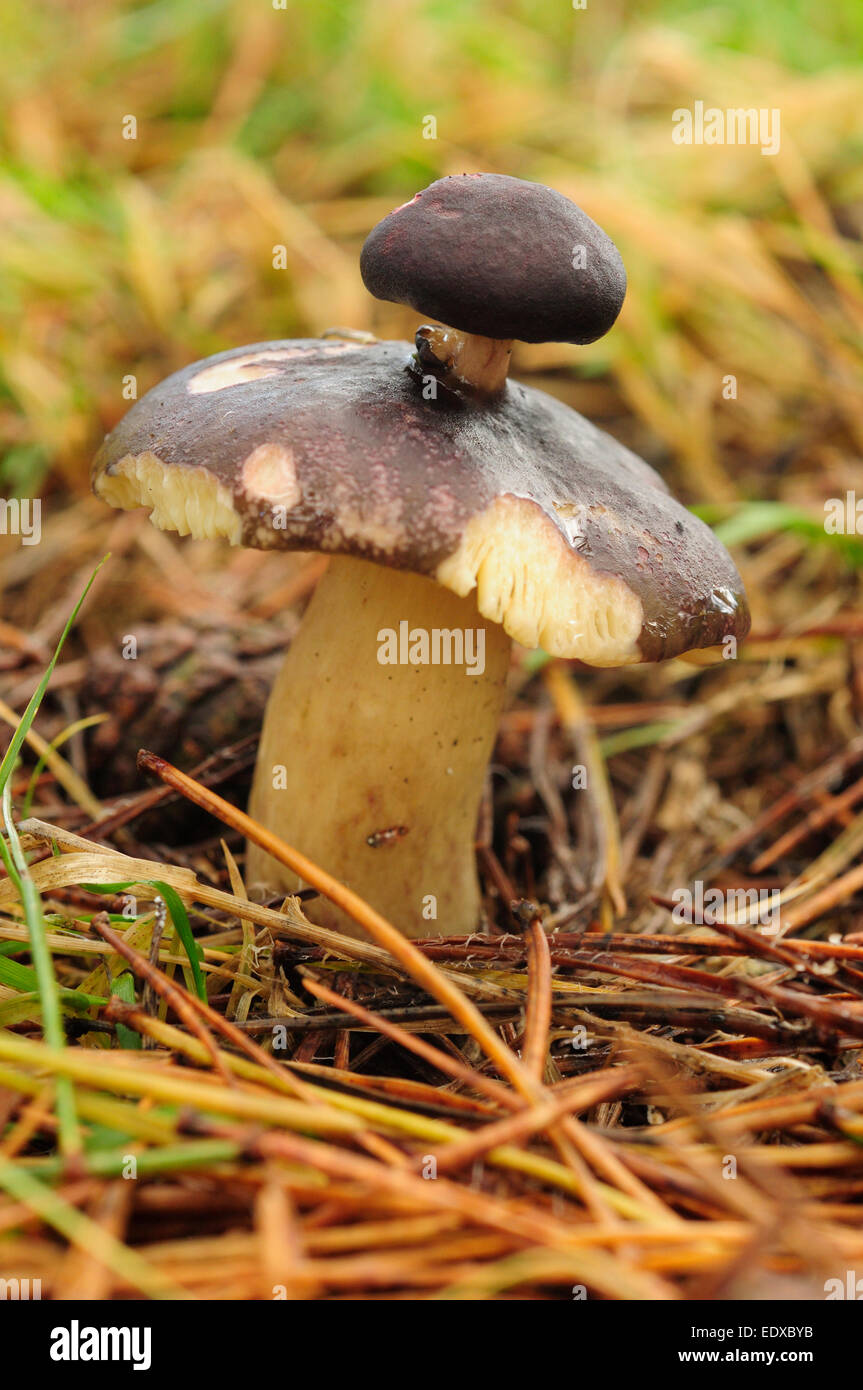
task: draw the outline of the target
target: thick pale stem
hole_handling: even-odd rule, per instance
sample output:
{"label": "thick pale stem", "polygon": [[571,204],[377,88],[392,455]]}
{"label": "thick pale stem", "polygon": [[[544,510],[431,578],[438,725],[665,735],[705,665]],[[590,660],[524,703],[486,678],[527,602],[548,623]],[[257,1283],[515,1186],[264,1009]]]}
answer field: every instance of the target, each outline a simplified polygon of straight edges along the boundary
{"label": "thick pale stem", "polygon": [[506,383],[513,343],[513,339],[503,340],[465,333],[443,326],[424,326],[418,331],[416,340],[421,362],[437,365],[442,376],[480,396],[494,396],[502,391]]}
{"label": "thick pale stem", "polygon": [[[250,806],[252,816],[355,890],[409,936],[469,933],[477,928],[480,905],[474,851],[476,818],[503,698],[511,642],[500,627],[480,618],[472,598],[461,599],[430,580],[347,557],[335,557],[317,588],[271,693],[263,727]],[[300,882],[259,849],[249,845],[247,883],[295,892]],[[310,910],[311,920],[355,934],[362,934],[339,910],[320,898]]]}

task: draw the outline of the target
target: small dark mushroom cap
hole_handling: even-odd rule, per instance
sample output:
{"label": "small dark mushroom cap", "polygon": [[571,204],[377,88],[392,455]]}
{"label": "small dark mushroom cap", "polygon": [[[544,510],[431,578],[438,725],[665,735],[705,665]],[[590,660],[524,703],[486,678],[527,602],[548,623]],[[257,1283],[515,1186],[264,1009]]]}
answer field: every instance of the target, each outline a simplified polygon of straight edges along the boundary
{"label": "small dark mushroom cap", "polygon": [[657,660],[745,635],[749,621],[741,580],[730,557],[710,529],[672,498],[660,477],[642,460],[559,401],[513,381],[499,401],[481,410],[423,398],[421,386],[406,368],[409,344],[294,340],[259,344],[224,352],[177,372],[146,394],[108,436],[93,465],[93,485],[98,496],[118,507],[149,506],[153,523],[163,529],[255,547],[348,554],[431,577],[462,596],[476,589],[478,610],[523,644],[600,666]]}
{"label": "small dark mushroom cap", "polygon": [[451,176],[438,180],[388,216],[373,229],[362,248],[360,267],[365,285],[375,297],[412,306],[418,313],[465,332],[498,339],[590,343],[607,332],[616,320],[625,296],[626,276],[620,254],[611,239],[579,207],[556,190],[504,175],[482,173]]}

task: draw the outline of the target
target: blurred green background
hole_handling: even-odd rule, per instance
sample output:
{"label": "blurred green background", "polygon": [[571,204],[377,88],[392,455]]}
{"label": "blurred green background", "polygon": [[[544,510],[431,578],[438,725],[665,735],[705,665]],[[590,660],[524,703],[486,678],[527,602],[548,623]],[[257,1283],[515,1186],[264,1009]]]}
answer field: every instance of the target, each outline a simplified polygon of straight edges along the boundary
{"label": "blurred green background", "polygon": [[[266,0],[48,0],[34,7],[3,0],[0,36],[3,101],[0,191],[0,484],[4,493],[83,492],[92,449],[128,406],[122,380],[133,373],[140,393],[185,362],[238,343],[319,332],[335,324],[412,337],[417,315],[370,300],[358,276],[357,255],[367,230],[393,206],[439,175],[483,168],[546,182],[579,201],[619,244],[630,276],[627,303],[612,335],[587,350],[554,345],[518,349],[514,366],[607,425],[659,465],[689,503],[768,497],[813,507],[861,481],[863,383],[863,7],[858,0],[616,3],[520,0],[287,0],[283,9]],[[782,149],[772,158],[755,146],[679,146],[671,141],[672,112],[697,100],[721,107],[780,108]],[[723,399],[723,378],[737,378],[737,399]],[[273,267],[274,247],[286,247],[286,269]]]}

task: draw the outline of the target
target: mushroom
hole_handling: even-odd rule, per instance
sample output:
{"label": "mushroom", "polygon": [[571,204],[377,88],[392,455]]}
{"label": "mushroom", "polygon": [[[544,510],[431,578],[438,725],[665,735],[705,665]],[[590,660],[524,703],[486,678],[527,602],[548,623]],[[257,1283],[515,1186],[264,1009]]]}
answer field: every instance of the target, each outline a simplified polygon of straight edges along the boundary
{"label": "mushroom", "polygon": [[626,291],[626,273],[618,250],[607,234],[568,198],[544,186],[504,175],[474,173],[441,178],[390,214],[373,229],[362,248],[360,267],[365,286],[378,298],[405,304],[449,327],[423,326],[417,338],[419,364],[442,374],[453,390],[489,398],[504,388],[514,338],[529,342],[562,341],[585,345],[606,334],[618,316]]}
{"label": "mushroom", "polygon": [[[585,340],[613,321],[623,290],[622,268],[612,244],[573,204],[537,186],[488,175],[441,181],[374,230],[362,256],[367,281],[409,300],[423,313],[444,310],[469,345],[447,361],[401,342],[289,340],[236,348],[188,366],[145,394],[107,438],[94,463],[93,488],[104,501],[121,508],[147,507],[159,528],[259,548],[325,552],[332,556],[272,690],[264,720],[250,805],[252,816],[356,890],[408,935],[467,934],[479,926],[480,902],[474,855],[475,822],[504,693],[511,641],[600,667],[657,660],[745,635],[749,617],[740,579],[730,557],[709,529],[671,497],[663,481],[646,463],[558,400],[514,381],[488,389],[481,372],[464,381],[464,360],[478,361],[471,336],[497,341],[555,333]],[[576,226],[598,254],[588,279],[576,279],[565,305],[556,253]],[[250,844],[246,880],[295,893],[298,880]],[[315,919],[347,931],[356,929],[331,903],[317,902]],[[531,236],[507,219],[529,206],[535,215]],[[506,262],[507,243],[519,259],[518,270]]]}

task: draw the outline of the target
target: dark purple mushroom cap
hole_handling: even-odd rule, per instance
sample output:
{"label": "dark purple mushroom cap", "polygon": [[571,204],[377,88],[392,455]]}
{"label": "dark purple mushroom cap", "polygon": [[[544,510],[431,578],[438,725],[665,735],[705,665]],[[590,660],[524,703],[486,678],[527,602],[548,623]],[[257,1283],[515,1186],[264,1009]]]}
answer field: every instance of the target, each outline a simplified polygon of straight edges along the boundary
{"label": "dark purple mushroom cap", "polygon": [[438,180],[381,221],[368,236],[361,254],[361,273],[368,290],[378,298],[412,306],[418,313],[465,332],[497,339],[517,339],[529,342],[562,341],[586,345],[608,332],[618,315],[626,292],[626,273],[618,250],[605,232],[568,198],[545,186],[502,175],[482,173],[451,176]]}
{"label": "dark purple mushroom cap", "polygon": [[480,410],[447,400],[427,401],[416,378],[405,369],[409,344],[296,340],[265,343],[224,352],[176,372],[137,402],[105,441],[93,465],[93,488],[102,499],[125,509],[148,505],[155,526],[254,547],[350,554],[431,577],[461,596],[475,589],[478,609],[524,645],[604,667],[657,660],[745,635],[750,623],[742,584],[732,560],[711,530],[672,498],[660,477],[642,460],[559,401],[514,381],[497,401]]}

